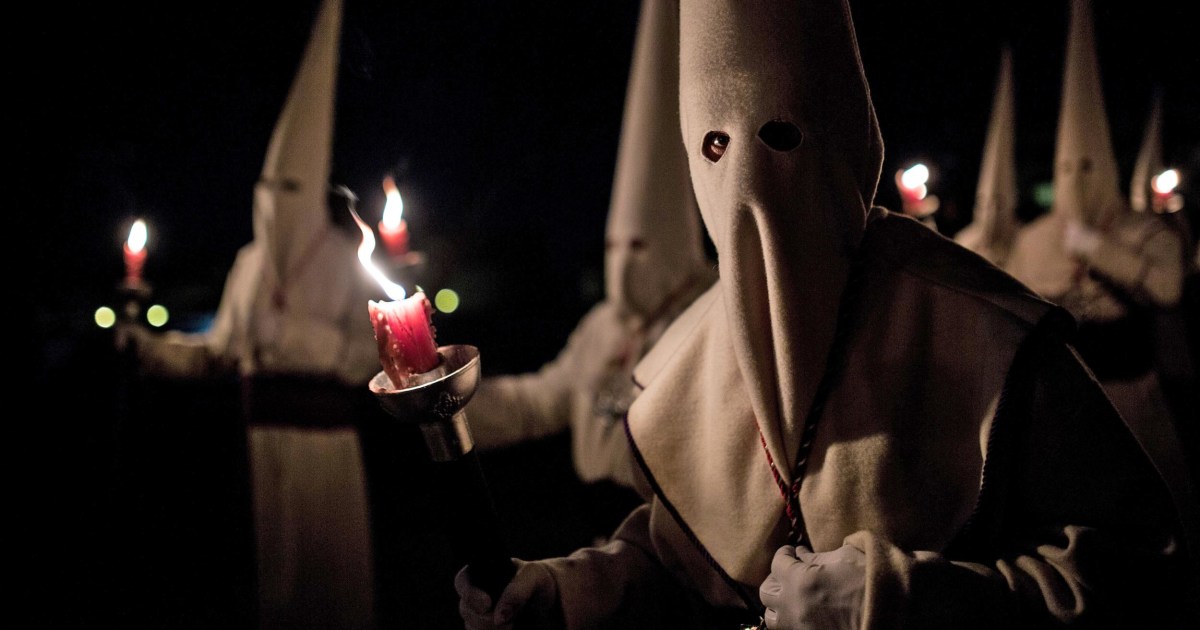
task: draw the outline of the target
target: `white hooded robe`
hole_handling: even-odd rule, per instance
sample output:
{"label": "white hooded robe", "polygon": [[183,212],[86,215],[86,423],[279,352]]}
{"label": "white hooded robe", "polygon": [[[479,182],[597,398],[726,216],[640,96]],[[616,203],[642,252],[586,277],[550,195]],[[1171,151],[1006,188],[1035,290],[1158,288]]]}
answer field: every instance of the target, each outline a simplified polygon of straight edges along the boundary
{"label": "white hooded robe", "polygon": [[1161,480],[1104,394],[1064,340],[1071,319],[998,269],[912,220],[872,206],[883,149],[845,0],[763,1],[682,0],[680,12],[682,136],[702,216],[718,252],[720,280],[676,320],[634,372],[643,389],[627,414],[631,445],[655,496],[629,517],[607,545],[535,563],[551,577],[566,628],[729,628],[762,614],[757,594],[776,550],[799,534],[817,553],[852,544],[866,555],[863,628],[1006,628],[1103,620],[1151,620],[1177,602],[1178,522]]}
{"label": "white hooded robe", "polygon": [[354,426],[355,395],[380,368],[366,301],[379,297],[357,260],[358,239],[332,224],[327,206],[342,0],[323,1],[308,46],[271,139],[254,197],[253,220],[254,240],[240,249],[227,278],[213,325],[207,332],[194,334],[138,335],[137,348],[141,369],[152,375],[200,379],[233,369],[241,376],[246,410],[258,578],[260,628],[315,628],[364,629],[374,627],[374,579],[369,512],[358,436]]}
{"label": "white hooded robe", "polygon": [[494,449],[570,429],[574,467],[583,482],[612,481],[627,487],[636,487],[636,467],[630,456],[622,422],[633,396],[632,369],[677,315],[714,282],[715,275],[703,252],[700,220],[688,178],[686,158],[678,142],[677,86],[678,78],[676,19],[670,1],[644,0],[641,8],[630,75],[606,233],[606,299],[588,310],[556,357],[532,374],[485,377],[469,408],[472,433],[480,449]]}

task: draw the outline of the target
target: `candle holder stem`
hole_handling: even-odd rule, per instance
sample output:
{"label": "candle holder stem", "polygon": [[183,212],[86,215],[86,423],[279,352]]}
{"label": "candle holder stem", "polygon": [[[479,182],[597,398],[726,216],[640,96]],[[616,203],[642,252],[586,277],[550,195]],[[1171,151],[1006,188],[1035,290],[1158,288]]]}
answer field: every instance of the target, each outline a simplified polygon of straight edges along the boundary
{"label": "candle holder stem", "polygon": [[477,453],[473,450],[451,461],[435,462],[434,467],[439,486],[438,496],[444,497],[447,532],[453,542],[457,566],[470,566],[472,582],[489,594],[495,603],[516,571],[508,547],[496,526],[499,520]]}

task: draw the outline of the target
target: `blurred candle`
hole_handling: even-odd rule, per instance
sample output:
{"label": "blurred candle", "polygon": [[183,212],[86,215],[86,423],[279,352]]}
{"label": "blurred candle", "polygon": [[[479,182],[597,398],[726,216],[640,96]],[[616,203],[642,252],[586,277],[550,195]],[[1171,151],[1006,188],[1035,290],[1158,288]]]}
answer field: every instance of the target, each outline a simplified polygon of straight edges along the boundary
{"label": "blurred candle", "polygon": [[1174,168],[1170,168],[1151,178],[1151,186],[1153,193],[1151,208],[1159,214],[1177,212],[1182,206],[1182,198],[1174,192],[1180,183],[1179,171]]}
{"label": "blurred candle", "polygon": [[382,219],[378,225],[380,235],[388,251],[393,258],[402,258],[407,254],[409,237],[406,223],[403,218],[403,201],[393,179],[389,176],[384,179],[383,185],[386,195],[386,199]]}
{"label": "blurred candle", "polygon": [[924,165],[919,163],[909,168],[899,171],[896,176],[898,186],[905,199],[911,201],[919,201],[925,198],[927,194],[927,189],[926,185],[929,178],[929,169]]}
{"label": "blurred candle", "polygon": [[368,309],[378,347],[379,356],[382,367],[396,389],[403,388],[404,379],[412,375],[427,372],[437,367],[440,362],[434,335],[436,331],[431,323],[432,305],[423,292],[419,291],[408,297],[403,287],[387,279],[370,258],[375,248],[375,240],[371,229],[357,214],[351,211],[363,235],[358,254],[361,264],[380,285],[391,300],[387,301],[368,300]]}
{"label": "blurred candle", "polygon": [[147,255],[146,244],[148,236],[146,224],[142,219],[137,219],[133,224],[123,248],[124,252],[125,272],[125,282],[130,285],[135,285],[141,282],[142,272]]}
{"label": "blurred candle", "polygon": [[1175,169],[1168,169],[1152,178],[1152,187],[1155,193],[1162,196],[1168,196],[1172,194],[1179,183],[1179,172]]}

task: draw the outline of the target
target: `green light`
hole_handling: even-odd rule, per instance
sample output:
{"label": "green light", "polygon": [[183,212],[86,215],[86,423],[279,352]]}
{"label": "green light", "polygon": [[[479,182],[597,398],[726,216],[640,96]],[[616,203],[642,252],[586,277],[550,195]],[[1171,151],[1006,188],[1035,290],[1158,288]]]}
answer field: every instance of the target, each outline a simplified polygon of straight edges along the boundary
{"label": "green light", "polygon": [[116,313],[112,308],[105,306],[97,308],[94,314],[94,321],[99,327],[107,329],[115,325],[116,319]]}
{"label": "green light", "polygon": [[441,289],[436,293],[434,301],[436,308],[443,313],[452,313],[460,306],[460,300],[458,294],[454,291],[450,289]]}
{"label": "green light", "polygon": [[1044,208],[1050,208],[1053,202],[1054,194],[1053,182],[1040,182],[1034,186],[1033,195],[1035,202],[1040,206]]}
{"label": "green light", "polygon": [[168,311],[164,306],[156,304],[152,306],[147,310],[146,315],[147,320],[153,327],[160,327],[166,324],[169,319],[169,315]]}

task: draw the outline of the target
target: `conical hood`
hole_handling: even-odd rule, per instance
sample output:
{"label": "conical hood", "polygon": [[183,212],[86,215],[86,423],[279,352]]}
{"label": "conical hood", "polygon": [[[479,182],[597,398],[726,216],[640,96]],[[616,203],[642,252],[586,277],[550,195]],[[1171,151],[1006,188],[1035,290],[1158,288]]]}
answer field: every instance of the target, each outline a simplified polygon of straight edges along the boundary
{"label": "conical hood", "polygon": [[1126,205],[1120,191],[1118,168],[1112,147],[1095,44],[1092,8],[1089,0],[1071,0],[1070,19],[1056,148],[1052,211],[1095,227],[1107,225]]}
{"label": "conical hood", "polygon": [[329,221],[326,203],[331,160],[338,58],[342,13],[342,0],[324,0],[302,60],[271,138],[261,175],[255,191],[254,216],[255,239],[264,243],[279,278],[286,278],[288,270],[297,267],[312,241],[318,237]]}
{"label": "conical hood", "polygon": [[1133,210],[1143,212],[1151,210],[1153,195],[1151,186],[1153,177],[1165,170],[1162,154],[1162,93],[1156,89],[1154,96],[1143,139],[1134,167],[1130,189],[1130,203]]}
{"label": "conical hood", "polygon": [[606,231],[606,288],[608,300],[641,316],[651,316],[666,300],[692,280],[706,266],[699,215],[687,170],[687,161],[681,139],[678,105],[679,68],[678,63],[678,4],[671,0],[642,0],[625,102],[623,120]]}
{"label": "conical hood", "polygon": [[680,0],[680,112],[684,146],[701,215],[718,253],[718,283],[686,311],[634,372],[636,381],[645,385],[627,414],[631,439],[659,493],[707,553],[731,577],[743,584],[761,583],[781,527],[785,505],[770,466],[788,483],[795,469],[807,415],[825,370],[851,262],[867,223],[882,164],[883,148],[847,0]]}
{"label": "conical hood", "polygon": [[740,365],[767,447],[788,475],[799,445],[798,436],[824,366],[849,265],[875,194],[882,162],[882,143],[847,4],[842,0],[761,1],[749,3],[738,0],[683,0],[681,4],[681,107],[683,131],[693,181],[705,225],[717,249],[721,281],[732,298],[726,305],[736,351],[730,359]]}
{"label": "conical hood", "polygon": [[972,223],[956,235],[956,241],[1001,266],[1009,251],[1017,228],[1015,214],[1018,197],[1015,145],[1015,100],[1011,49],[1006,46],[1002,51],[1000,69],[996,86],[990,121],[985,142],[976,191],[976,198]]}

